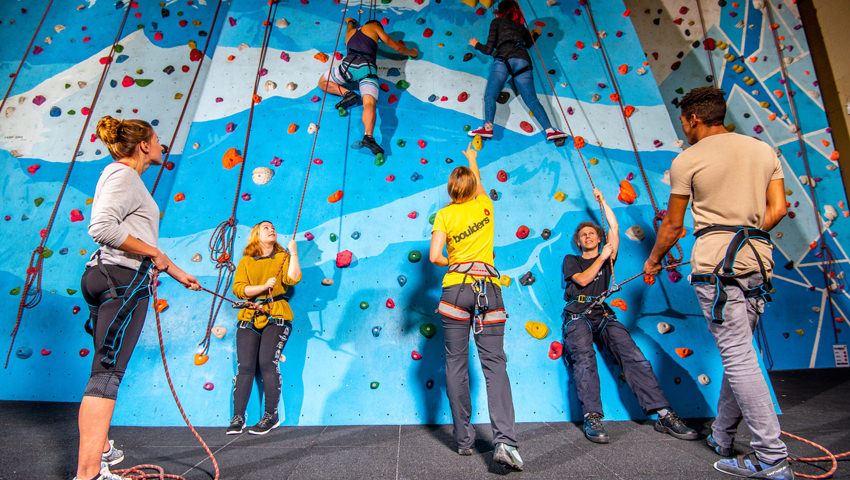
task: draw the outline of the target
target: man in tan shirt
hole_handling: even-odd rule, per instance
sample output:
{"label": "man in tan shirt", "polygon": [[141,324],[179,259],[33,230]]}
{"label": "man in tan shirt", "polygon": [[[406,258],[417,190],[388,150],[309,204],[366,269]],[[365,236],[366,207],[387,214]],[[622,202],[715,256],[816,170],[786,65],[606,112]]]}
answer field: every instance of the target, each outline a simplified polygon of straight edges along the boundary
{"label": "man in tan shirt", "polygon": [[661,260],[681,236],[685,212],[691,199],[696,241],[691,255],[692,273],[690,279],[721,355],[724,370],[717,415],[706,443],[722,457],[733,457],[734,435],[742,418],[751,431],[753,453],[720,460],[713,465],[721,472],[748,478],[793,479],[794,475],[786,459],[788,450],[780,438],[780,427],[769,390],[760,368],[752,336],[765,302],[769,301],[770,279],[773,265],[771,246],[768,233],[786,214],[783,173],[778,158],[770,146],[756,139],[727,131],[723,124],[726,111],[724,92],[711,86],[691,90],[680,102],[682,128],[692,146],[674,160],[670,170],[671,190],[667,213],[658,231],[656,242],[643,270],[652,275],[659,273]]}

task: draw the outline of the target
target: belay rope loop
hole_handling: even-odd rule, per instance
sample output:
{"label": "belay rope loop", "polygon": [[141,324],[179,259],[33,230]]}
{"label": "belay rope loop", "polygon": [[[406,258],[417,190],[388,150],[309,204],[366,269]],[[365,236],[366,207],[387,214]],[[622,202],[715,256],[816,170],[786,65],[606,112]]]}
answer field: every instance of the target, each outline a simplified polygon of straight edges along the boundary
{"label": "belay rope loop", "polygon": [[21,322],[24,310],[34,308],[40,301],[42,297],[42,276],[45,247],[51,231],[71,175],[87,129],[106,81],[107,76],[113,61],[113,56],[116,46],[121,39],[131,6],[128,2],[109,52],[106,57],[110,60],[103,64],[101,75],[93,97],[88,107],[89,113],[86,117],[67,169],[58,195],[46,226],[41,232],[41,239],[38,246],[33,250],[28,264],[15,324],[11,333],[11,339],[5,362],[4,368],[7,368]]}

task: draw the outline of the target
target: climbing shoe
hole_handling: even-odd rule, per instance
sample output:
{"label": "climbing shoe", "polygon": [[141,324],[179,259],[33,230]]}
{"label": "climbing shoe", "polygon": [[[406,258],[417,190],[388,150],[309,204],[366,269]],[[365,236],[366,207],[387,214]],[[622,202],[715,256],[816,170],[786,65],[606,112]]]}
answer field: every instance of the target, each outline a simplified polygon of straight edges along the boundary
{"label": "climbing shoe", "polygon": [[482,138],[489,139],[493,137],[493,130],[485,128],[486,127],[482,127],[477,129],[468,131],[468,135],[473,137],[478,135]]}
{"label": "climbing shoe", "polygon": [[699,435],[695,430],[687,426],[677,414],[671,410],[670,410],[667,415],[658,418],[654,426],[655,430],[662,433],[666,433],[678,439],[685,440],[696,440]]}
{"label": "climbing shoe", "polygon": [[240,415],[234,415],[231,420],[229,426],[226,431],[226,435],[237,435],[242,433],[244,428],[245,420],[244,416]]}
{"label": "climbing shoe", "polygon": [[754,452],[747,454],[738,456],[733,458],[723,459],[714,463],[714,468],[719,471],[728,474],[740,477],[762,479],[785,480],[793,480],[795,477],[788,461],[784,460],[772,465],[765,464],[758,460]]}
{"label": "climbing shoe", "polygon": [[110,466],[116,465],[124,460],[124,452],[121,450],[114,447],[114,440],[109,440],[110,449],[106,452],[102,453],[102,462]]}
{"label": "climbing shoe", "polygon": [[384,153],[384,151],[381,147],[375,140],[373,136],[369,135],[364,135],[364,136],[361,142],[362,146],[367,148],[375,155]]}
{"label": "climbing shoe", "polygon": [[547,141],[552,141],[566,138],[568,135],[561,131],[554,129],[550,129],[546,131],[546,137]]}
{"label": "climbing shoe", "polygon": [[277,415],[266,412],[257,424],[249,428],[248,433],[258,435],[263,435],[276,428],[280,425],[280,421]]}
{"label": "climbing shoe", "polygon": [[494,454],[493,458],[495,462],[500,464],[508,468],[522,472],[523,462],[516,447],[508,445],[504,443],[497,443],[495,446]]}
{"label": "climbing shoe", "polygon": [[585,416],[583,427],[584,433],[587,439],[595,443],[605,444],[609,443],[609,437],[604,427],[601,414],[596,412],[591,412]]}
{"label": "climbing shoe", "polygon": [[[129,480],[125,477],[120,476],[109,471],[108,465],[104,462],[102,462],[100,472],[98,476],[93,479],[96,480]],[[74,480],[90,480],[88,479],[79,479],[79,477],[74,477]]]}
{"label": "climbing shoe", "polygon": [[457,453],[462,456],[470,456],[474,453],[473,452],[472,448],[457,448]]}
{"label": "climbing shoe", "polygon": [[709,435],[705,440],[706,445],[712,450],[720,456],[729,458],[734,456],[734,450],[732,446],[728,447],[722,447],[713,437],[713,435]]}
{"label": "climbing shoe", "polygon": [[335,109],[339,110],[340,108],[347,109],[352,106],[356,105],[359,101],[360,97],[357,93],[353,91],[349,91],[344,95],[340,101],[335,104]]}

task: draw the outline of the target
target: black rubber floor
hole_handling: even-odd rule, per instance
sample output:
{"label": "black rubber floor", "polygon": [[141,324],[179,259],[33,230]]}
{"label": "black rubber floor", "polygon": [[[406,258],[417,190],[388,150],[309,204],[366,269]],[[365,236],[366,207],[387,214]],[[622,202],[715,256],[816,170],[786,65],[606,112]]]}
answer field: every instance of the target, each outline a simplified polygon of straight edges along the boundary
{"label": "black rubber floor", "polygon": [[[572,423],[520,423],[519,438],[526,469],[520,473],[509,473],[492,466],[489,426],[480,426],[476,455],[461,458],[451,450],[451,426],[282,427],[265,436],[225,437],[222,428],[203,428],[199,430],[218,458],[223,479],[434,479],[475,479],[507,475],[512,479],[675,479],[690,480],[731,478],[713,471],[712,462],[717,459],[700,441],[686,442],[655,432],[651,422],[608,422],[611,445],[595,445],[584,439],[579,426]],[[0,428],[4,433],[0,448],[0,479],[72,479],[76,455],[76,404],[0,402]],[[783,429],[817,441],[836,453],[850,450],[850,369],[780,372],[771,375],[784,414],[781,418]],[[117,445],[127,453],[121,467],[154,462],[189,479],[210,479],[211,464],[186,428],[154,428],[116,427],[111,431]],[[789,443],[793,455],[812,455],[818,452],[800,443]],[[850,461],[842,462],[834,478],[850,479]],[[747,449],[748,436],[743,431],[737,446],[742,450]],[[815,467],[795,465],[795,469],[816,473]],[[703,428],[704,421],[695,420],[693,426]]]}

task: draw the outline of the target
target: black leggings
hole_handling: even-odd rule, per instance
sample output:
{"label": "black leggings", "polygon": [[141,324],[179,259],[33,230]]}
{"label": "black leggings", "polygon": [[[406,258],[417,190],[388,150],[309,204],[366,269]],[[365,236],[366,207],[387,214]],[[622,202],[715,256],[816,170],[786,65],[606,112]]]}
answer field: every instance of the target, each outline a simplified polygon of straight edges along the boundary
{"label": "black leggings", "polygon": [[238,328],[236,336],[238,372],[234,380],[234,414],[244,416],[258,364],[263,378],[265,401],[265,412],[272,415],[277,416],[282,384],[280,374],[278,361],[282,351],[287,343],[292,327],[291,321],[287,320],[282,326],[270,322],[261,330],[257,330],[251,325]]}
{"label": "black leggings", "polygon": [[[150,294],[149,285],[150,279],[147,273],[120,266],[104,264],[103,268],[110,277],[119,297],[113,298],[110,293],[110,285],[104,272],[97,266],[87,268],[82,276],[81,291],[90,311],[90,318],[94,343],[91,373],[84,395],[103,398],[115,399],[120,384],[144,324]],[[111,328],[113,335],[109,335]]]}

